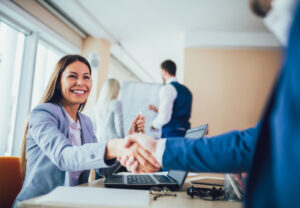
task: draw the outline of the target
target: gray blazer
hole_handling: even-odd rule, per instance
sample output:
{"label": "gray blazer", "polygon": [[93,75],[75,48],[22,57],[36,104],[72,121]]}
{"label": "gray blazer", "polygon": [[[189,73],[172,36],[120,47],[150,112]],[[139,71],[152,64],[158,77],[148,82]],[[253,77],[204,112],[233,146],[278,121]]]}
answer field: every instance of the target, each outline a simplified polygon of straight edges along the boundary
{"label": "gray blazer", "polygon": [[[96,113],[95,112],[94,121],[94,128],[99,142],[100,141],[106,141],[117,138],[123,138],[125,137],[123,125],[123,114],[122,105],[121,101],[114,99],[110,101],[108,111],[105,116],[106,117],[101,117]],[[98,175],[97,176],[103,177],[110,175],[115,172],[122,166],[119,162],[112,167],[99,169],[97,171]]]}
{"label": "gray blazer", "polygon": [[13,207],[16,207],[18,202],[27,199],[48,193],[58,186],[69,185],[68,171],[80,171],[85,170],[80,178],[80,182],[83,183],[88,181],[89,171],[90,169],[99,168],[106,168],[111,167],[106,164],[104,160],[105,156],[106,145],[105,141],[97,143],[97,139],[93,131],[93,126],[91,120],[86,116],[78,112],[81,128],[81,132],[82,146],[72,146],[71,142],[68,137],[68,120],[62,106],[50,103],[46,103],[38,106],[32,111],[30,116],[28,133],[26,139],[26,146],[27,162],[26,175],[23,186],[14,203]]}
{"label": "gray blazer", "polygon": [[[119,138],[123,138],[125,137],[123,124],[123,114],[122,105],[121,101],[114,99],[110,101],[108,109],[105,115],[106,116],[101,116],[96,114],[95,112],[94,121],[94,127],[96,134],[97,137],[100,141],[105,140],[107,141],[111,139]],[[96,107],[99,108],[99,106]]]}

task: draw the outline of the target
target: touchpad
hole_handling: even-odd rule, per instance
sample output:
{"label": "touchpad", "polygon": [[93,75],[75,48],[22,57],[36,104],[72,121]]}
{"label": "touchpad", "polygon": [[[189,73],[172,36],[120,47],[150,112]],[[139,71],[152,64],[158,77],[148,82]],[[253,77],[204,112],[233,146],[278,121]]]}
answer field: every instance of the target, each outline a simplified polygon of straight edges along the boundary
{"label": "touchpad", "polygon": [[124,176],[122,175],[114,175],[107,177],[104,182],[104,183],[115,184],[113,183],[117,184],[124,183]]}

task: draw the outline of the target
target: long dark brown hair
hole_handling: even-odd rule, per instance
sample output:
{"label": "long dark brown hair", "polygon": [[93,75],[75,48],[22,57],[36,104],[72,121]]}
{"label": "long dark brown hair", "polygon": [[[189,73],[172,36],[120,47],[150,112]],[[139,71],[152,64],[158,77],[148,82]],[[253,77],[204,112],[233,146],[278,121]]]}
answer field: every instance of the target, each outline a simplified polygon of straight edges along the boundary
{"label": "long dark brown hair", "polygon": [[[61,90],[59,89],[59,85],[62,74],[67,67],[71,64],[76,61],[79,61],[83,63],[88,66],[91,75],[91,68],[89,62],[83,57],[79,55],[66,55],[59,60],[51,77],[46,89],[40,102],[40,104],[45,103],[52,103],[57,104],[61,101],[62,97]],[[21,156],[20,160],[21,166],[21,171],[23,180],[25,179],[26,169],[26,138],[28,131],[29,122],[27,122],[27,123],[24,134],[21,150]],[[83,103],[79,105],[78,111],[82,111],[85,107],[86,101]]]}

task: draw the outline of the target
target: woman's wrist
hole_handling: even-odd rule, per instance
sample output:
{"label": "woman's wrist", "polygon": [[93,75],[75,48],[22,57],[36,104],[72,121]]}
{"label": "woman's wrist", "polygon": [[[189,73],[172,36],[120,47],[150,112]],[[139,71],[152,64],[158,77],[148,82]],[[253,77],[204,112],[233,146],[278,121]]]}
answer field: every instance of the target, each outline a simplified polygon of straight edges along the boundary
{"label": "woman's wrist", "polygon": [[123,141],[124,143],[123,139],[112,139],[107,142],[106,149],[105,159],[108,160],[116,158],[120,153],[120,151],[122,147]]}

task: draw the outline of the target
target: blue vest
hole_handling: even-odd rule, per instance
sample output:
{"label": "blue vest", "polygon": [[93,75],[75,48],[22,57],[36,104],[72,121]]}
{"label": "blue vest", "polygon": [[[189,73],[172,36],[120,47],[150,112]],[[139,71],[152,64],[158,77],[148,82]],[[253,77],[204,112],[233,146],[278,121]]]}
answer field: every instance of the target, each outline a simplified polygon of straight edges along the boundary
{"label": "blue vest", "polygon": [[177,82],[171,82],[170,84],[174,86],[177,92],[177,96],[175,100],[174,100],[171,119],[169,122],[162,127],[162,132],[166,132],[171,131],[182,128],[186,130],[190,128],[190,124],[189,120],[191,115],[192,101],[192,95],[188,88],[183,85],[182,85]]}

